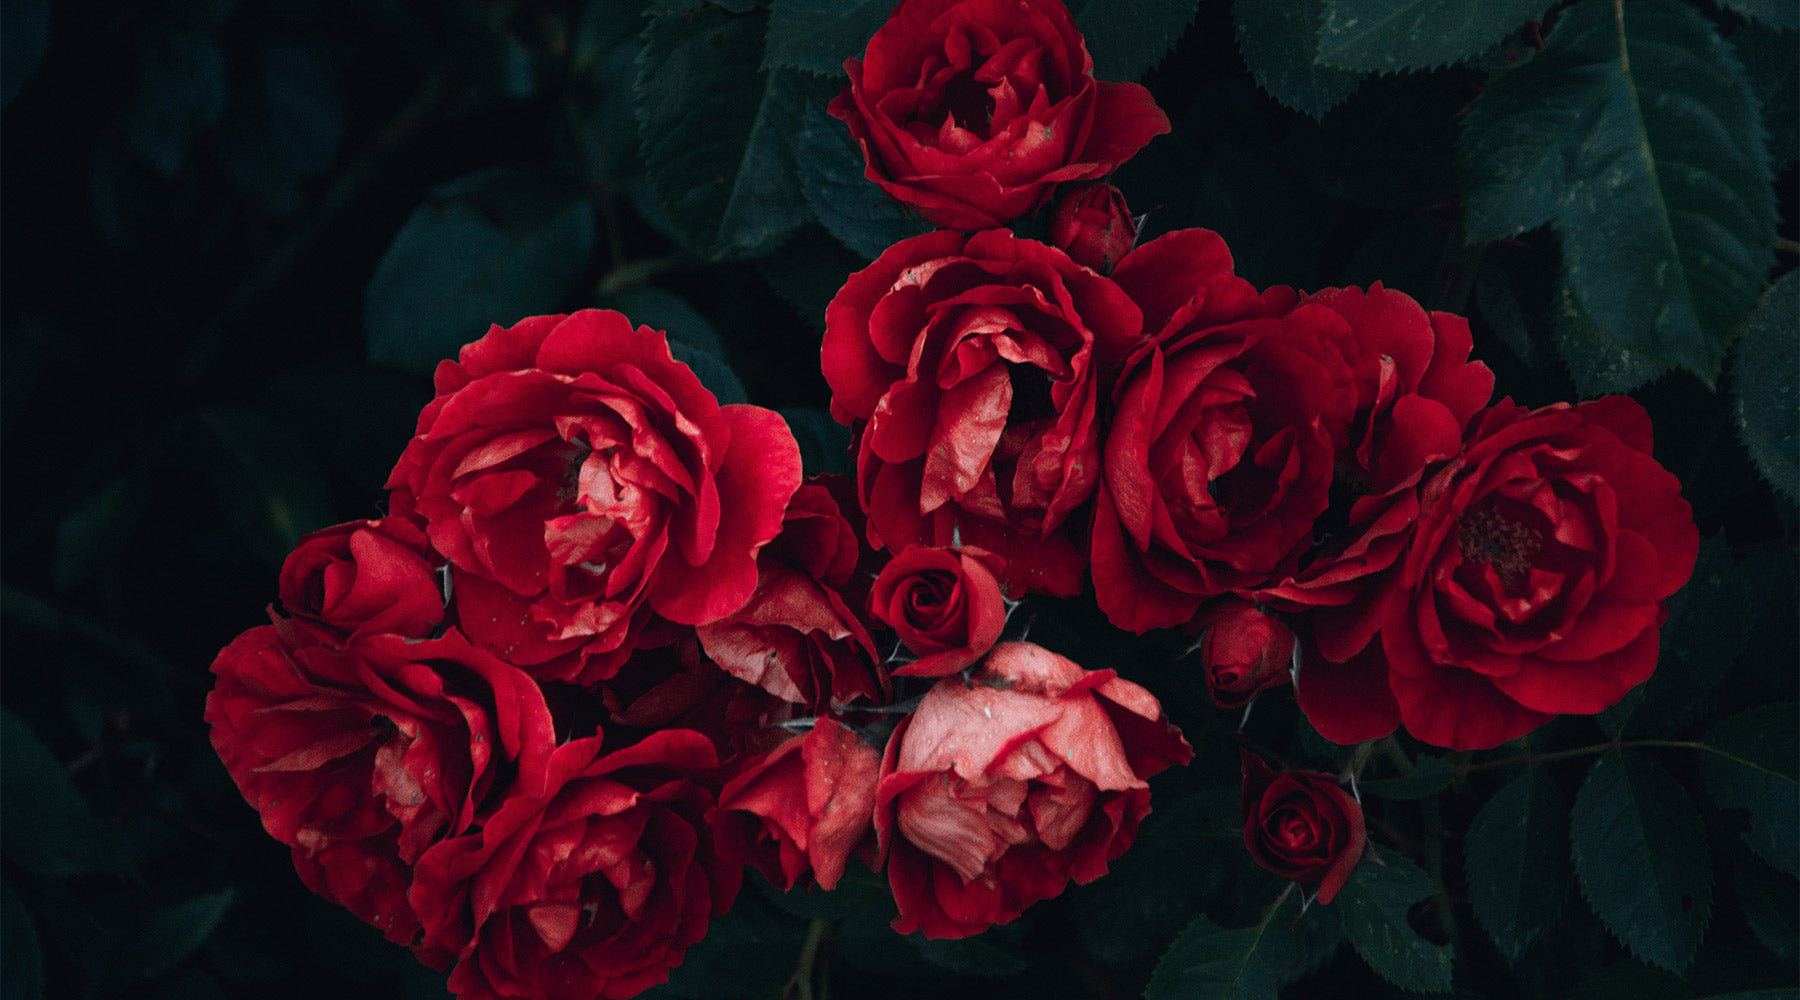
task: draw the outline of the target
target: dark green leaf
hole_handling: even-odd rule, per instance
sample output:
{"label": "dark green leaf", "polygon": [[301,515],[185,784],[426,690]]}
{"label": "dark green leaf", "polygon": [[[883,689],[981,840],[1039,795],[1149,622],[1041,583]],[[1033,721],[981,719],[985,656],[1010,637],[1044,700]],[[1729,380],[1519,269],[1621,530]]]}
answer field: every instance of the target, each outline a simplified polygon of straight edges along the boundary
{"label": "dark green leaf", "polygon": [[63,766],[23,720],[6,710],[0,710],[0,762],[4,765],[5,779],[0,785],[0,851],[27,870],[48,877],[95,873],[125,873],[129,871],[115,828],[95,815]]}
{"label": "dark green leaf", "polygon": [[1800,10],[1794,0],[1721,0],[1725,5],[1745,16],[1776,27],[1792,31],[1800,27]]}
{"label": "dark green leaf", "polygon": [[1743,337],[1734,350],[1731,388],[1740,438],[1766,481],[1791,503],[1800,503],[1800,370],[1800,272],[1790,271],[1771,286],[1750,318]]}
{"label": "dark green leaf", "polygon": [[233,98],[233,109],[222,124],[214,148],[222,172],[234,189],[271,214],[291,215],[306,203],[300,182],[324,173],[333,163],[345,131],[344,87],[331,50],[322,40],[309,42],[278,36],[265,36],[256,42],[253,85]]}
{"label": "dark green leaf", "polygon": [[1569,1000],[1617,1000],[1628,997],[1638,1000],[1684,1000],[1689,995],[1680,979],[1660,970],[1650,968],[1636,962],[1624,961],[1601,969],[1583,981],[1570,996]]}
{"label": "dark green leaf", "polygon": [[1029,968],[1031,964],[1014,939],[1018,929],[1013,925],[1005,925],[968,938],[929,940],[916,933],[907,936],[925,960],[938,968],[963,975],[990,978],[1003,978],[1015,976]]}
{"label": "dark green leaf", "polygon": [[10,883],[0,882],[0,1000],[41,1000],[45,991],[42,949],[34,917],[14,891]]}
{"label": "dark green leaf", "polygon": [[438,188],[429,200],[412,213],[384,254],[366,290],[363,310],[370,362],[417,372],[431,372],[440,360],[454,358],[462,345],[480,338],[493,325],[510,326],[524,317],[556,311],[585,271],[595,235],[592,208],[581,189],[557,175],[533,168],[504,166],[485,169]]}
{"label": "dark green leaf", "polygon": [[204,944],[222,922],[235,900],[235,891],[228,889],[184,902],[152,908],[124,927],[111,947],[105,973],[98,978],[100,992],[123,988],[152,980],[173,970]]}
{"label": "dark green leaf", "polygon": [[1403,777],[1367,780],[1358,783],[1358,791],[1382,798],[1407,801],[1421,799],[1434,795],[1453,784],[1457,777],[1455,769],[1438,757],[1426,755],[1416,761],[1412,771]]}
{"label": "dark green leaf", "polygon": [[1318,191],[1339,202],[1381,209],[1409,209],[1449,200],[1457,194],[1455,170],[1456,119],[1467,100],[1449,85],[1420,86],[1413,78],[1379,78],[1370,80],[1320,121],[1300,121],[1282,138],[1281,149]]}
{"label": "dark green leaf", "polygon": [[1747,810],[1751,827],[1743,838],[1766,862],[1791,875],[1800,874],[1800,783],[1797,779],[1800,740],[1794,723],[1800,707],[1790,702],[1756,707],[1716,723],[1704,734],[1703,741],[1711,750],[1700,757],[1701,770],[1708,793],[1721,808]]}
{"label": "dark green leaf", "polygon": [[1446,251],[1450,249],[1448,236],[1441,225],[1423,214],[1407,214],[1385,221],[1368,234],[1345,265],[1336,284],[1367,287],[1377,282],[1427,302],[1439,284],[1439,275],[1445,264]]}
{"label": "dark green leaf", "polygon": [[1587,315],[1566,277],[1558,283],[1551,306],[1552,329],[1557,348],[1581,398],[1630,392],[1657,378],[1668,370],[1668,366],[1640,351],[1625,348]]}
{"label": "dark green leaf", "polygon": [[1763,700],[1790,700],[1800,693],[1800,678],[1793,665],[1800,661],[1800,560],[1793,545],[1775,544],[1750,551],[1739,565],[1739,572],[1755,610],[1756,622],[1745,650],[1739,660],[1740,667],[1767,695]]}
{"label": "dark green leaf", "polygon": [[1415,992],[1444,992],[1451,988],[1453,956],[1450,946],[1434,944],[1419,936],[1407,919],[1411,907],[1441,891],[1432,878],[1397,853],[1387,852],[1381,862],[1365,858],[1331,904],[1337,910],[1349,940],[1372,969],[1397,986]]}
{"label": "dark green leaf", "polygon": [[126,544],[136,532],[147,506],[149,484],[146,477],[136,472],[129,472],[112,479],[76,503],[57,525],[55,532],[55,548],[51,566],[51,580],[58,591],[66,593],[87,580],[96,572],[119,557]]}
{"label": "dark green leaf", "polygon": [[746,873],[746,879],[769,904],[789,915],[809,920],[819,918],[835,921],[872,906],[891,905],[892,895],[885,879],[861,863],[852,863],[847,866],[835,888],[828,891],[814,885],[786,893],[774,887],[758,873]]}
{"label": "dark green leaf", "polygon": [[1778,175],[1800,159],[1800,97],[1792,83],[1800,73],[1800,50],[1793,31],[1781,31],[1756,22],[1748,22],[1731,33],[1728,40],[1741,63],[1762,108],[1765,125],[1769,133],[1769,144],[1774,172]]}
{"label": "dark green leaf", "polygon": [[1493,332],[1518,360],[1528,366],[1536,366],[1537,350],[1531,328],[1512,281],[1503,265],[1490,258],[1481,263],[1475,289],[1477,308],[1488,329]]}
{"label": "dark green leaf", "polygon": [[1236,0],[1232,7],[1239,49],[1257,84],[1278,101],[1317,119],[1357,90],[1362,74],[1316,63],[1324,0]]}
{"label": "dark green leaf", "polygon": [[832,77],[839,86],[847,82],[843,66],[847,58],[861,57],[869,40],[885,22],[896,5],[889,0],[772,0],[767,41],[763,56],[763,68],[787,67]]}
{"label": "dark green leaf", "polygon": [[864,158],[841,122],[826,114],[823,103],[809,103],[801,129],[795,137],[795,154],[801,186],[810,207],[823,226],[864,260],[872,260],[894,243],[927,231],[928,227],[864,175]]}
{"label": "dark green leaf", "polygon": [[774,909],[756,895],[747,894],[740,896],[730,911],[709,924],[704,939],[688,950],[680,965],[672,971],[666,990],[670,995],[698,1000],[741,998],[781,986],[794,970],[805,933],[805,924]]}
{"label": "dark green leaf", "polygon": [[784,244],[780,251],[757,262],[757,270],[781,298],[793,306],[797,313],[819,331],[824,329],[826,307],[850,274],[864,267],[866,262],[819,226],[806,226]]}
{"label": "dark green leaf", "polygon": [[310,962],[316,964],[325,963],[339,975],[356,981],[367,982],[391,977],[396,969],[414,964],[410,956],[387,942],[379,930],[357,919],[345,909],[316,896],[305,898],[300,917]]}
{"label": "dark green leaf", "polygon": [[1149,1000],[1275,1000],[1283,971],[1302,958],[1291,927],[1300,913],[1296,894],[1290,892],[1279,906],[1273,908],[1260,925],[1239,929],[1219,928],[1202,914],[1183,930],[1158,963],[1144,995]]}
{"label": "dark green leaf", "polygon": [[713,394],[721,405],[741,404],[748,402],[747,394],[741,382],[726,362],[707,352],[690,346],[683,342],[671,339],[669,345],[674,358],[692,369],[705,388]]}
{"label": "dark green leaf", "polygon": [[850,440],[849,428],[837,423],[825,410],[809,407],[793,407],[779,410],[799,444],[803,470],[807,476],[829,473],[844,475],[854,475],[854,462],[849,452]]}
{"label": "dark green leaf", "polygon": [[164,179],[174,178],[186,163],[198,134],[216,122],[226,107],[226,60],[215,39],[208,32],[188,27],[166,27],[143,37],[138,53],[137,78],[125,113],[124,132],[126,145],[135,158]]}
{"label": "dark green leaf", "polygon": [[714,258],[750,257],[768,252],[808,219],[808,210],[795,179],[788,139],[799,127],[804,106],[801,79],[789,70],[766,71],[760,68],[765,20],[761,15],[735,16],[711,6],[693,13],[654,15],[642,35],[636,107],[643,158],[658,199],[674,226],[694,249]]}
{"label": "dark green leaf", "polygon": [[1199,8],[1199,0],[1104,0],[1088,4],[1076,17],[1077,27],[1083,35],[1094,64],[1095,78],[1110,81],[1134,81],[1156,65],[1172,50],[1194,20]]}
{"label": "dark green leaf", "polygon": [[1509,963],[1516,964],[1527,948],[1553,925],[1561,911],[1567,883],[1568,810],[1560,790],[1546,772],[1533,766],[1500,790],[1484,804],[1469,826],[1465,847],[1466,875],[1471,907],[1477,919]]}
{"label": "dark green leaf", "polygon": [[1733,858],[1729,869],[1731,886],[1739,907],[1754,936],[1772,955],[1784,962],[1793,963],[1800,948],[1800,896],[1793,878],[1785,876],[1745,852],[1739,852]]}
{"label": "dark green leaf", "polygon": [[1528,21],[1541,16],[1549,5],[1543,0],[1326,0],[1324,24],[1319,41],[1319,61],[1352,70],[1387,72],[1430,68],[1457,62],[1479,55]]}
{"label": "dark green leaf", "polygon": [[670,339],[679,341],[716,356],[725,355],[725,345],[715,325],[679,295],[654,286],[641,286],[629,290],[601,305],[622,312],[635,324],[664,331]]}
{"label": "dark green leaf", "polygon": [[160,988],[156,994],[159,1000],[231,1000],[230,996],[219,982],[205,970],[196,968],[189,970]]}
{"label": "dark green leaf", "polygon": [[398,451],[414,432],[419,411],[430,398],[429,387],[415,377],[393,372],[343,365],[294,366],[276,375],[260,394],[273,415],[299,431],[331,468],[374,497],[392,468]]}
{"label": "dark green leaf", "polygon": [[1570,811],[1574,868],[1583,893],[1607,927],[1643,961],[1679,973],[1690,963],[1710,917],[1713,882],[1705,829],[1699,813],[1681,784],[1656,762],[1633,750],[1613,750],[1594,762]]}
{"label": "dark green leaf", "polygon": [[36,76],[41,67],[49,45],[51,24],[50,3],[46,0],[13,0],[0,9],[0,108],[6,107]]}
{"label": "dark green leaf", "polygon": [[216,407],[200,413],[199,422],[206,434],[199,457],[224,512],[226,521],[264,562],[279,567],[304,533],[326,526],[333,521],[331,500],[325,486],[325,475],[310,447],[287,424],[259,411],[233,407]]}
{"label": "dark green leaf", "polygon": [[1621,7],[1598,0],[1588,0],[1564,11],[1541,54],[1496,79],[1470,109],[1461,146],[1470,237],[1492,240],[1553,221],[1562,241],[1566,277],[1581,307],[1621,347],[1691,370],[1705,380],[1714,379],[1728,343],[1758,296],[1774,238],[1775,208],[1760,112],[1741,68],[1708,22],[1690,7],[1670,0],[1646,0]]}

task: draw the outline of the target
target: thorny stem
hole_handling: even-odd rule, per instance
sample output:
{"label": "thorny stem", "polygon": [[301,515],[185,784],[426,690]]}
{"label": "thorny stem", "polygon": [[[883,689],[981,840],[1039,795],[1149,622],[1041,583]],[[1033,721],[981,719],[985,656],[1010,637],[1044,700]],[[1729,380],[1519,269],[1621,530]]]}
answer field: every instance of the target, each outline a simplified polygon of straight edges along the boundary
{"label": "thorny stem", "polygon": [[1583,747],[1545,753],[1527,752],[1523,754],[1498,760],[1466,765],[1458,769],[1459,775],[1523,764],[1527,765],[1598,754],[1617,748],[1657,747],[1702,750],[1725,756],[1731,756],[1703,743],[1690,741],[1646,739],[1642,740],[1620,741],[1616,740]]}

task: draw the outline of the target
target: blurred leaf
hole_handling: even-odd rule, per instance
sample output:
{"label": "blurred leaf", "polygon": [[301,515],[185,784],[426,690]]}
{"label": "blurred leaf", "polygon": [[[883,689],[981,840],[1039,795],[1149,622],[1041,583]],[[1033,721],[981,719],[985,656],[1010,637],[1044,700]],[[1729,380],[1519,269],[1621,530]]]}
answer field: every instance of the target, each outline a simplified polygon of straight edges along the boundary
{"label": "blurred leaf", "polygon": [[815,885],[789,892],[778,890],[757,872],[747,872],[746,878],[772,906],[787,914],[804,919],[840,920],[869,906],[891,905],[892,896],[885,880],[862,863],[849,863],[835,889],[827,891]]}
{"label": "blurred leaf", "polygon": [[1403,777],[1358,781],[1357,790],[1382,798],[1405,801],[1419,800],[1434,795],[1451,786],[1457,779],[1456,770],[1439,757],[1424,755],[1416,761],[1411,772]]}
{"label": "blurred leaf", "polygon": [[1601,969],[1583,981],[1570,995],[1569,1000],[1616,1000],[1623,997],[1630,997],[1634,1000],[1686,1000],[1688,993],[1680,979],[1669,974],[1632,961],[1624,961]]}
{"label": "blurred leaf", "polygon": [[114,826],[96,816],[62,764],[24,721],[8,710],[0,709],[0,759],[6,778],[0,785],[0,852],[29,871],[47,877],[97,873],[127,874],[130,870]]}
{"label": "blurred leaf", "polygon": [[1765,480],[1790,503],[1800,503],[1800,370],[1800,271],[1790,271],[1771,286],[1751,316],[1742,338],[1735,348],[1731,387],[1739,436]]}
{"label": "blurred leaf", "polygon": [[115,561],[137,530],[147,508],[149,485],[147,478],[139,472],[128,472],[112,479],[76,502],[57,524],[54,537],[55,547],[51,567],[51,581],[59,593],[66,593],[85,582],[101,569]]}
{"label": "blurred leaf", "polygon": [[1745,72],[1762,109],[1764,122],[1769,134],[1769,145],[1774,173],[1780,174],[1800,159],[1800,97],[1792,83],[1800,72],[1800,48],[1793,30],[1780,31],[1758,22],[1747,22],[1732,32],[1728,39]]}
{"label": "blurred leaf", "polygon": [[158,990],[156,996],[162,1000],[230,1000],[230,996],[216,979],[204,970],[196,968],[187,971]]}
{"label": "blurred leaf", "polygon": [[850,442],[850,429],[838,423],[824,410],[811,407],[789,407],[778,411],[787,422],[799,445],[804,473],[808,476],[824,474],[854,475],[854,461],[849,452]]}
{"label": "blurred leaf", "polygon": [[97,977],[97,992],[106,992],[146,982],[171,972],[205,943],[220,925],[235,900],[235,891],[230,888],[184,902],[154,907],[123,926],[111,948],[104,974]]}
{"label": "blurred leaf", "polygon": [[9,0],[0,10],[0,108],[8,107],[21,91],[38,75],[49,47],[51,26],[50,3],[46,0]]}
{"label": "blurred leaf", "polygon": [[1546,0],[1325,0],[1325,17],[1319,43],[1319,62],[1348,69],[1386,73],[1433,68],[1478,56],[1528,21],[1540,17],[1550,5]]}
{"label": "blurred leaf", "polygon": [[1800,678],[1793,665],[1800,661],[1800,560],[1793,545],[1777,544],[1760,548],[1748,553],[1739,565],[1739,573],[1756,613],[1756,622],[1738,664],[1765,689],[1783,701],[1800,694]]}
{"label": "blurred leaf", "polygon": [[1483,260],[1478,273],[1475,289],[1477,308],[1488,329],[1496,335],[1521,363],[1535,367],[1537,363],[1537,349],[1522,305],[1504,266],[1489,257]]}
{"label": "blurred leaf", "polygon": [[0,337],[0,436],[13,431],[19,417],[33,397],[38,385],[49,369],[54,350],[55,332],[49,324],[34,316],[22,316],[8,320]]}
{"label": "blurred leaf", "polygon": [[179,718],[179,710],[167,676],[142,661],[125,661],[113,655],[72,654],[64,661],[61,679],[69,717],[84,739],[97,743],[102,739],[108,719],[120,712],[130,713],[135,722],[170,722]]}
{"label": "blurred leaf", "polygon": [[664,331],[671,340],[676,340],[715,356],[724,356],[725,344],[714,324],[679,295],[655,286],[638,286],[602,303],[605,308],[613,308],[629,317],[634,324]]}
{"label": "blurred leaf", "polygon": [[1793,963],[1800,950],[1800,894],[1792,877],[1785,877],[1745,851],[1733,856],[1729,869],[1730,883],[1739,908],[1756,939],[1777,958],[1786,963]]}
{"label": "blurred leaf", "polygon": [[849,275],[865,266],[867,261],[860,258],[822,228],[815,226],[801,228],[779,251],[758,261],[757,270],[782,299],[786,301],[818,331],[824,331],[826,306],[843,285]]}
{"label": "blurred leaf", "polygon": [[426,373],[496,325],[510,326],[524,317],[554,312],[574,288],[586,267],[595,237],[592,208],[581,189],[557,175],[527,167],[502,166],[484,169],[442,186],[408,218],[384,254],[365,292],[363,314],[371,363]]}
{"label": "blurred leaf", "polygon": [[659,202],[689,245],[712,258],[752,257],[768,252],[808,219],[806,204],[796,182],[787,139],[798,130],[803,107],[802,78],[787,70],[765,71],[760,68],[765,19],[762,15],[735,16],[712,6],[693,13],[653,15],[642,36],[636,106],[643,158]]}
{"label": "blurred leaf", "polygon": [[346,909],[315,895],[306,894],[300,911],[291,922],[300,926],[309,953],[308,960],[314,964],[326,964],[342,977],[361,982],[387,980],[399,969],[415,964],[412,957],[386,940],[378,929],[359,920]]}
{"label": "blurred leaf", "polygon": [[1472,913],[1510,964],[1517,964],[1527,948],[1554,925],[1561,911],[1568,878],[1567,848],[1569,823],[1568,808],[1557,785],[1544,770],[1532,766],[1487,800],[1470,824],[1465,845],[1466,878]]}
{"label": "blurred leaf", "polygon": [[205,445],[198,455],[227,521],[258,557],[271,566],[280,566],[302,535],[332,523],[332,508],[324,474],[313,452],[289,425],[259,411],[234,407],[215,407],[198,414],[199,425],[207,432]]}
{"label": "blurred leaf", "polygon": [[1553,333],[1558,351],[1582,399],[1633,391],[1668,371],[1668,366],[1644,353],[1624,347],[1598,326],[1581,306],[1566,277],[1558,283],[1551,306]]}
{"label": "blurred leaf", "polygon": [[638,168],[636,118],[628,96],[635,80],[640,20],[635,9],[620,10],[621,0],[590,0],[583,10],[572,46],[570,84],[566,91],[566,117],[590,178],[619,182]]}
{"label": "blurred leaf", "polygon": [[1699,813],[1681,784],[1656,762],[1636,751],[1614,749],[1596,760],[1578,792],[1570,815],[1575,873],[1583,893],[1607,927],[1641,960],[1679,974],[1691,962],[1711,914],[1713,880],[1705,830]]}
{"label": "blurred leaf", "polygon": [[1749,813],[1750,829],[1743,834],[1745,842],[1767,863],[1791,875],[1800,874],[1800,771],[1800,739],[1794,723],[1800,709],[1794,702],[1759,706],[1713,724],[1702,738],[1711,751],[1700,756],[1701,772],[1709,795],[1723,809],[1743,809]]}
{"label": "blurred leaf", "polygon": [[721,405],[743,404],[749,401],[744,387],[731,367],[724,361],[708,352],[671,338],[669,342],[670,349],[675,359],[691,368],[704,387],[715,396]]}
{"label": "blurred leaf", "polygon": [[1452,948],[1424,940],[1410,925],[1407,915],[1413,906],[1441,891],[1431,877],[1396,852],[1386,852],[1382,864],[1366,858],[1332,902],[1355,949],[1374,971],[1401,988],[1417,992],[1446,992],[1452,984]]}
{"label": "blurred leaf", "polygon": [[137,78],[124,114],[124,129],[127,147],[135,158],[163,178],[173,178],[186,163],[198,133],[216,122],[224,111],[227,99],[225,58],[213,37],[202,30],[167,25],[145,36],[138,51]]}
{"label": "blurred leaf", "polygon": [[1722,0],[1724,5],[1745,16],[1773,26],[1791,31],[1800,28],[1800,6],[1793,0]]}
{"label": "blurred leaf", "polygon": [[1759,293],[1774,238],[1775,208],[1760,112],[1743,72],[1707,20],[1675,0],[1646,0],[1618,9],[1603,0],[1587,0],[1564,11],[1541,54],[1498,77],[1471,107],[1460,147],[1471,239],[1498,239],[1552,221],[1561,237],[1567,279],[1581,307],[1620,346],[1713,380],[1728,344]]}
{"label": "blurred leaf", "polygon": [[234,189],[273,215],[292,215],[305,204],[299,182],[325,173],[335,159],[346,127],[342,82],[331,51],[324,41],[275,36],[257,38],[252,86],[238,93],[217,138],[216,150],[221,170]]}
{"label": "blurred leaf", "polygon": [[41,1000],[45,992],[42,948],[36,927],[35,919],[8,882],[0,882],[0,1000]]}
{"label": "blurred leaf", "polygon": [[1753,606],[1738,577],[1729,544],[1723,533],[1703,540],[1690,581],[1667,602],[1669,617],[1661,629],[1658,662],[1654,674],[1642,686],[1642,699],[1618,705],[1595,717],[1609,736],[1617,737],[1628,725],[1634,734],[1668,735],[1684,727],[1708,707],[1708,697],[1746,644],[1754,622]]}
{"label": "blurred leaf", "polygon": [[1379,282],[1389,288],[1404,292],[1423,304],[1430,304],[1436,295],[1450,240],[1443,226],[1425,215],[1409,214],[1391,219],[1377,226],[1359,245],[1339,275],[1336,284],[1367,287]]}
{"label": "blurred leaf", "polygon": [[1357,89],[1363,74],[1323,65],[1316,61],[1325,0],[1237,0],[1231,5],[1239,48],[1245,62],[1259,86],[1281,103],[1318,120]]}
{"label": "blurred leaf", "polygon": [[417,378],[389,371],[336,365],[299,365],[282,370],[264,388],[261,395],[273,414],[301,432],[317,453],[334,469],[375,498],[401,450],[415,430],[418,414],[431,396]]}
{"label": "blurred leaf", "polygon": [[1176,45],[1196,18],[1201,0],[1100,0],[1087,4],[1076,17],[1076,26],[1083,36],[1094,64],[1095,78],[1106,81],[1136,81],[1147,71],[1157,66]]}
{"label": "blurred leaf", "polygon": [[1031,962],[1021,950],[1018,939],[1027,920],[1023,920],[999,926],[967,938],[930,940],[915,932],[906,936],[920,955],[933,966],[963,975],[987,978],[1003,978],[1015,976],[1031,967]]}
{"label": "blurred leaf", "polygon": [[704,938],[688,950],[680,965],[671,971],[666,991],[669,995],[697,1000],[732,1000],[779,988],[793,972],[806,931],[804,923],[779,912],[754,894],[743,894],[726,914],[709,922]]}
{"label": "blurred leaf", "polygon": [[1288,893],[1279,906],[1272,908],[1260,925],[1241,929],[1221,929],[1201,914],[1182,931],[1157,965],[1144,996],[1148,1000],[1276,1000],[1282,971],[1302,958],[1291,927],[1300,910],[1297,893]]}
{"label": "blurred leaf", "polygon": [[795,137],[795,157],[801,189],[816,218],[833,235],[866,261],[872,260],[893,244],[928,231],[928,226],[892,198],[888,193],[864,176],[864,157],[841,122],[826,114],[823,103],[809,102],[802,125]]}
{"label": "blurred leaf", "polygon": [[1466,100],[1450,85],[1421,86],[1416,78],[1372,78],[1320,121],[1299,121],[1281,140],[1281,150],[1316,189],[1338,202],[1384,209],[1413,208],[1450,200],[1457,194],[1455,171],[1456,121]]}
{"label": "blurred leaf", "polygon": [[1130,850],[1113,862],[1107,876],[1073,890],[1072,916],[1084,949],[1098,960],[1118,967],[1151,960],[1193,919],[1198,903],[1225,882],[1240,860],[1248,860],[1243,849],[1237,787],[1186,794],[1165,805],[1161,800],[1146,818]]}
{"label": "blurred leaf", "polygon": [[843,64],[849,58],[862,56],[869,40],[888,18],[895,6],[890,0],[771,0],[767,42],[762,59],[763,69],[786,67],[831,77],[838,87],[848,83]]}

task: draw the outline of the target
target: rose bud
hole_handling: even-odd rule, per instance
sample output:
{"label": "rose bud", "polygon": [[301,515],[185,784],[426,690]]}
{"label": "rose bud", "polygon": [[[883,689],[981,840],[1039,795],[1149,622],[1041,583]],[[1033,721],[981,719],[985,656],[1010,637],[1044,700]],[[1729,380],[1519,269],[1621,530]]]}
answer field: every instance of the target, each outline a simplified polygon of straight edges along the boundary
{"label": "rose bud", "polygon": [[856,732],[831,718],[821,718],[807,734],[790,738],[771,751],[748,760],[720,792],[718,807],[707,814],[723,860],[755,867],[776,886],[787,892],[804,882],[809,871],[820,888],[835,888],[851,852],[872,832],[872,817],[881,753],[860,740]]}
{"label": "rose bud", "polygon": [[997,578],[1004,563],[998,557],[974,547],[944,549],[915,546],[907,549],[881,570],[870,596],[870,612],[894,629],[908,649],[921,658],[894,671],[895,675],[942,676],[960,671],[983,656],[999,638],[1006,619],[1006,605]]}
{"label": "rose bud", "polygon": [[1232,597],[1204,609],[1196,622],[1203,630],[1193,650],[1198,654],[1210,696],[1219,708],[1238,708],[1250,702],[1259,692],[1288,683],[1296,639],[1291,629],[1275,615],[1250,602]]}
{"label": "rose bud", "polygon": [[1245,845],[1259,866],[1305,887],[1317,887],[1317,902],[1329,904],[1356,868],[1366,845],[1365,823],[1359,802],[1330,775],[1316,772],[1276,772],[1254,754],[1242,752],[1242,801]]}
{"label": "rose bud", "polygon": [[1103,274],[1109,274],[1116,263],[1134,246],[1137,236],[1137,225],[1129,210],[1122,193],[1114,185],[1100,183],[1072,188],[1061,197],[1052,210],[1049,222],[1050,242],[1067,253],[1072,259]]}
{"label": "rose bud", "polygon": [[1059,894],[1070,880],[1089,883],[1129,846],[1150,806],[1149,776],[1192,757],[1192,750],[1149,692],[1107,670],[1088,671],[1062,656],[1026,642],[995,646],[966,684],[959,676],[942,678],[892,733],[883,759],[874,823],[899,915],[891,924],[899,933],[922,931],[927,938],[962,938],[1018,917],[1028,905]]}
{"label": "rose bud", "polygon": [[290,614],[324,623],[345,633],[392,633],[411,638],[426,638],[444,618],[445,604],[441,584],[433,567],[444,561],[431,551],[422,526],[402,516],[338,524],[306,535],[284,562],[280,574],[281,603]]}

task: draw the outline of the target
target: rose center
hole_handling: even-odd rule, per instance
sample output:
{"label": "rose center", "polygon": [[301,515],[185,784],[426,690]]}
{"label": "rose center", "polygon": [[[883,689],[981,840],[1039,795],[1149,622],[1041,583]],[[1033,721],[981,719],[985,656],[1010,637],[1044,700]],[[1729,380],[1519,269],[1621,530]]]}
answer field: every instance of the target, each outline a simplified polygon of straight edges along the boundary
{"label": "rose center", "polygon": [[1516,591],[1524,584],[1533,565],[1533,559],[1543,548],[1543,537],[1539,531],[1507,517],[1491,506],[1467,510],[1456,521],[1456,535],[1459,548],[1465,559],[1483,563],[1491,567],[1507,591]]}
{"label": "rose center", "polygon": [[943,98],[942,108],[949,113],[956,125],[980,136],[986,137],[991,127],[995,103],[987,87],[975,79],[972,72],[963,72],[951,79],[946,86]]}

